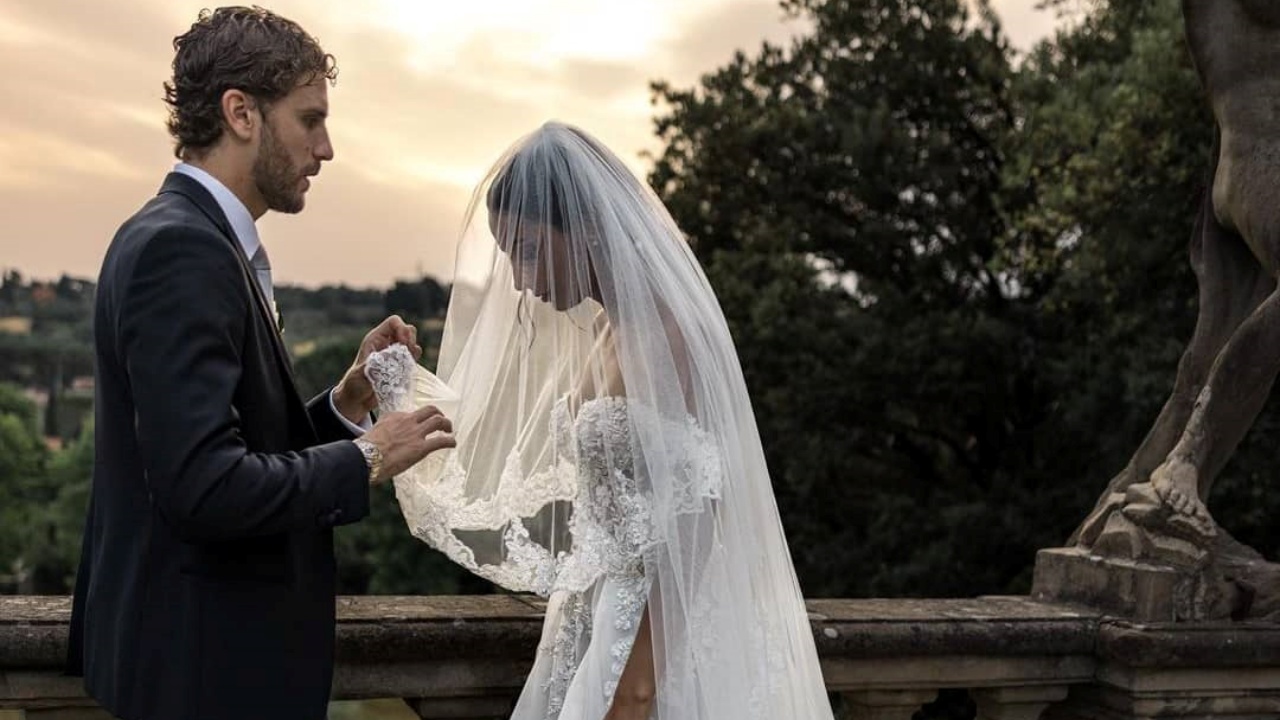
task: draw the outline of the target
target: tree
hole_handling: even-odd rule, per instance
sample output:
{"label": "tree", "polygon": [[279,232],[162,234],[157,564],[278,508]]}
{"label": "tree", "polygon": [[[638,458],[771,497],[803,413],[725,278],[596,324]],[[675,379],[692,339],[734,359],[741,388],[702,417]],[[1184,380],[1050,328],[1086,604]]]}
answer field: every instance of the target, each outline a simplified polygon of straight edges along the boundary
{"label": "tree", "polygon": [[295,379],[304,399],[308,399],[338,382],[351,365],[363,339],[363,334],[352,333],[338,337],[331,337],[321,341],[309,352],[295,359],[293,366]]}
{"label": "tree", "polygon": [[739,348],[801,580],[807,594],[962,594],[1003,589],[1024,564],[1000,549],[1028,545],[1028,522],[1001,509],[1015,491],[1001,472],[1038,399],[1023,392],[1031,372],[1022,301],[1009,277],[992,272],[1006,223],[997,205],[1003,165],[1002,145],[1014,126],[1008,48],[988,7],[981,5],[975,18],[959,0],[832,0],[783,3],[814,28],[788,49],[765,46],[753,60],[740,54],[689,92],[655,87],[668,110],[656,123],[665,146],[650,180],[689,236],[716,289]]}
{"label": "tree", "polygon": [[[1122,466],[1164,399],[1195,314],[1195,291],[1185,251],[1203,182],[1212,127],[1182,42],[1178,2],[1093,3],[1074,25],[1040,46],[1016,71],[991,10],[951,0],[791,0],[783,5],[813,28],[787,49],[765,46],[751,59],[741,53],[690,90],[654,86],[665,109],[655,122],[665,146],[649,179],[693,242],[725,309],[741,355],[801,581],[808,594],[947,595],[1026,591],[1035,549],[1061,544],[1110,476]],[[1236,530],[1249,541],[1262,533],[1256,514]],[[1262,475],[1261,456],[1246,468],[1247,446],[1236,461],[1244,474]],[[1260,500],[1255,489],[1231,503]],[[1241,487],[1224,478],[1223,495]]]}
{"label": "tree", "polygon": [[34,404],[24,398],[15,387],[0,384],[0,586],[16,584],[24,551],[27,545],[28,516],[32,507],[40,501],[47,453],[40,436],[36,431],[36,416]]}
{"label": "tree", "polygon": [[39,499],[29,507],[24,535],[25,549],[23,555],[27,576],[27,591],[36,594],[66,594],[72,592],[80,555],[82,535],[88,507],[93,470],[95,437],[93,424],[90,420],[76,438],[62,450],[52,456],[48,464]]}
{"label": "tree", "polygon": [[1212,124],[1183,42],[1180,9],[1176,0],[1140,3],[1096,3],[1078,25],[1035,50],[1014,86],[1024,122],[1014,141],[1006,176],[1006,202],[1013,219],[1005,243],[1006,262],[1023,264],[1025,283],[1036,288],[1042,383],[1057,398],[1036,441],[1030,474],[1043,479],[1043,508],[1055,508],[1053,526],[1059,544],[1136,447],[1168,394],[1180,352],[1194,324],[1196,292],[1187,254],[1192,222],[1205,183]]}
{"label": "tree", "polygon": [[34,430],[37,423],[37,410],[35,404],[22,393],[21,389],[13,385],[5,383],[0,383],[0,416],[7,415],[13,416],[26,423]]}
{"label": "tree", "polygon": [[418,324],[425,320],[443,316],[448,302],[448,292],[445,287],[431,278],[423,278],[414,282],[396,281],[393,287],[387,291],[385,298],[386,315],[399,314],[410,324]]}
{"label": "tree", "polygon": [[467,571],[411,535],[403,518],[392,487],[374,488],[372,495],[370,515],[361,522],[339,528],[336,535],[340,581],[340,592],[358,594],[483,594],[493,591],[493,585]]}

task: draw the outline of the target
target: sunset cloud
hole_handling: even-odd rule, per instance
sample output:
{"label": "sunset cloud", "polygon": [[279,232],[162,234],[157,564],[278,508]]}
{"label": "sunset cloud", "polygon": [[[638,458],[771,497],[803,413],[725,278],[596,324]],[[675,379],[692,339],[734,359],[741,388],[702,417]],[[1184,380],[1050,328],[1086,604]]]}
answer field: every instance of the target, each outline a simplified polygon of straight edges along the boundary
{"label": "sunset cloud", "polygon": [[[629,4],[586,0],[474,0],[464,3],[431,3],[414,0],[282,0],[265,4],[305,26],[338,60],[341,76],[330,94],[336,161],[325,165],[300,216],[268,216],[259,223],[280,281],[383,286],[421,270],[446,280],[451,276],[454,243],[472,187],[507,146],[551,117],[583,125],[643,174],[642,151],[655,151],[648,83],[661,78],[685,86],[726,61],[736,49],[755,50],[763,41],[781,42],[797,31],[771,0],[649,0]],[[6,220],[0,265],[43,278],[66,272],[92,277],[113,232],[158,186],[175,160],[163,123],[162,83],[169,77],[173,37],[190,25],[204,4],[185,0],[136,0],[108,3],[85,0],[0,0],[0,95],[0,212]],[[1035,0],[997,1],[1008,32],[1022,47],[1049,31],[1053,18],[1032,10]]]}

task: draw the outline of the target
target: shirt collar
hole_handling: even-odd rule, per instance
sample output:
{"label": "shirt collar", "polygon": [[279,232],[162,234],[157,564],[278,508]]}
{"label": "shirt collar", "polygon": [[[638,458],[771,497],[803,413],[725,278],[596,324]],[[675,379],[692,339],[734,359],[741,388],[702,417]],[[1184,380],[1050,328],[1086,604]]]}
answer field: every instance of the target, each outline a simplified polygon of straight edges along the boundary
{"label": "shirt collar", "polygon": [[261,247],[261,243],[254,220],[243,202],[220,181],[205,170],[186,163],[178,163],[173,171],[189,176],[201,184],[213,197],[226,217],[247,258],[252,259]]}

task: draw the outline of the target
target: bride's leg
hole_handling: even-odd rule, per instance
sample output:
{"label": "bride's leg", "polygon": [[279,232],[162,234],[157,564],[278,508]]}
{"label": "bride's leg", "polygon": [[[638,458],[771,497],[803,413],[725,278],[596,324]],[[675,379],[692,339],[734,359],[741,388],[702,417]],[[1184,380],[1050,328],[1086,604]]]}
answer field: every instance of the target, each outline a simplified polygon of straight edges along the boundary
{"label": "bride's leg", "polygon": [[648,720],[654,704],[656,689],[652,639],[651,635],[648,610],[646,609],[637,628],[636,638],[627,662],[619,678],[613,701],[605,720]]}

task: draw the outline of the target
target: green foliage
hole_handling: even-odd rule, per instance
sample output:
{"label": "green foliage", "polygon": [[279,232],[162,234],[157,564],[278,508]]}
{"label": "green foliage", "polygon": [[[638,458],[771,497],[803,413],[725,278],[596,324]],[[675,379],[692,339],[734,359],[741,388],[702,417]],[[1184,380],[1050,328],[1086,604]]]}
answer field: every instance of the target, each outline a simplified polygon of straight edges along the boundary
{"label": "green foliage", "polygon": [[[92,306],[93,284],[65,277],[54,283],[27,282],[15,272],[0,280],[0,312],[33,319],[31,334],[0,335],[0,376],[48,391],[53,400],[42,417],[18,387],[0,383],[0,592],[69,593],[78,558],[92,470],[94,436],[89,395],[68,386],[72,377],[91,373],[92,344],[87,331]],[[428,277],[418,281],[397,283],[389,292],[328,286],[314,290],[287,286],[277,289],[277,298],[286,317],[286,341],[295,351],[294,375],[306,399],[333,385],[348,368],[365,333],[393,311],[419,326],[419,340],[427,352],[424,361],[433,364],[439,338],[440,315],[448,298],[444,287]],[[488,592],[491,586],[461,570],[408,533],[390,488],[379,488],[369,519],[336,532],[342,593]],[[50,454],[40,436],[48,430],[70,440],[64,449]]]}
{"label": "green foliage", "polygon": [[410,534],[396,501],[392,487],[378,487],[373,491],[370,516],[359,523],[339,528],[336,537],[340,575],[340,592],[355,594],[483,594],[493,591],[492,585],[464,570]]}
{"label": "green foliage", "polygon": [[[370,516],[358,523],[338,528],[335,540],[340,574],[339,587],[341,592],[352,594],[454,594],[460,592],[490,592],[491,585],[474,577],[410,535],[391,489],[383,486],[374,490]],[[308,398],[335,383],[353,361],[363,335],[325,340],[311,352],[297,359],[294,365],[295,379]],[[428,346],[424,351],[434,357],[438,336],[425,332],[419,339]]]}
{"label": "green foliage", "polygon": [[364,335],[364,331],[355,334],[327,338],[321,341],[309,352],[295,358],[293,365],[295,380],[304,399],[310,399],[320,392],[336,384],[351,365],[356,356]]}
{"label": "green foliage", "polygon": [[31,511],[47,500],[45,470],[48,454],[36,426],[34,406],[13,386],[0,385],[0,587],[18,585],[21,573],[24,553],[31,543]]}
{"label": "green foliage", "polygon": [[29,425],[33,432],[37,426],[37,410],[35,404],[23,394],[20,388],[11,384],[0,383],[0,416],[12,416]]}
{"label": "green foliage", "polygon": [[1178,360],[1194,326],[1197,291],[1187,255],[1193,220],[1207,180],[1213,124],[1183,40],[1180,4],[1174,0],[1100,6],[1074,30],[1034,53],[1015,84],[1024,116],[1022,131],[1012,138],[1005,192],[1013,230],[1004,238],[1005,262],[1027,267],[1028,284],[1035,287],[1042,384],[1054,397],[1046,421],[1036,433],[1031,473],[1049,485],[1043,508],[1072,509],[1053,525],[1069,530],[1139,444],[1171,389]]}
{"label": "green foliage", "polygon": [[[1195,316],[1196,290],[1187,259],[1187,242],[1207,170],[1212,124],[1184,46],[1177,0],[1092,4],[1071,28],[1043,44],[1017,68],[987,4],[944,0],[790,0],[783,5],[813,28],[787,48],[764,46],[752,57],[740,53],[690,90],[655,84],[658,134],[666,145],[649,180],[693,242],[724,307],[739,349],[802,584],[809,595],[956,595],[1026,591],[1035,549],[1059,544],[1135,448],[1163,402]],[[1243,513],[1266,466],[1251,463],[1252,439],[1223,480],[1223,505],[1244,536],[1258,542],[1261,517],[1275,517],[1280,501],[1265,502],[1266,512]],[[1277,422],[1263,417],[1251,439]]]}
{"label": "green foliage", "polygon": [[417,325],[430,318],[443,317],[447,308],[449,294],[445,286],[430,278],[423,278],[415,282],[397,281],[387,292],[385,298],[385,315],[399,314],[406,322]]}
{"label": "green foliage", "polygon": [[385,300],[383,291],[372,289],[356,289],[341,285],[312,289],[294,286],[280,286],[275,289],[275,297],[284,320],[286,343],[293,347],[312,342],[324,342],[357,335],[361,336],[386,317],[383,311]]}
{"label": "green foliage", "polygon": [[689,92],[655,87],[669,111],[656,125],[667,146],[650,179],[694,244],[718,293],[738,344],[802,583],[809,594],[961,594],[1004,589],[1025,561],[991,550],[1012,544],[1031,554],[1025,523],[996,504],[1009,489],[1001,477],[1034,397],[1023,391],[1032,368],[1024,334],[1025,311],[1008,278],[993,271],[1006,222],[997,205],[1004,161],[1002,145],[1015,124],[1007,49],[985,7],[974,18],[959,0],[788,2],[815,30],[787,50],[765,46],[755,59],[740,55]]}
{"label": "green foliage", "polygon": [[88,505],[94,457],[94,429],[91,421],[73,442],[51,457],[39,494],[29,509],[26,525],[23,562],[27,591],[37,594],[67,594],[71,592],[80,555],[80,545]]}

